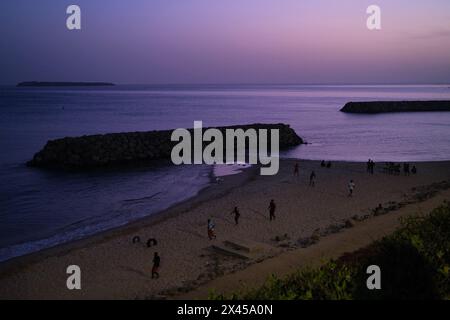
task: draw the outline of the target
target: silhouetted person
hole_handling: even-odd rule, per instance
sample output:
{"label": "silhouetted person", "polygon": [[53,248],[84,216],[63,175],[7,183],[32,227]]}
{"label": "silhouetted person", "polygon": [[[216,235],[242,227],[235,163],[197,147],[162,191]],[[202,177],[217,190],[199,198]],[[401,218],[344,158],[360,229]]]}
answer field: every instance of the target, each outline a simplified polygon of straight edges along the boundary
{"label": "silhouetted person", "polygon": [[331,168],[331,163],[329,160],[326,167],[328,168]]}
{"label": "silhouetted person", "polygon": [[321,163],[321,167],[325,167],[326,165],[324,160],[322,160]]}
{"label": "silhouetted person", "polygon": [[416,174],[417,172],[417,170],[415,166],[413,166],[411,170],[412,174]]}
{"label": "silhouetted person", "polygon": [[372,174],[374,173],[374,169],[375,163],[374,164],[373,160],[369,159],[367,163],[367,172]]}
{"label": "silhouetted person", "polygon": [[347,195],[350,197],[352,197],[355,186],[355,182],[354,184],[353,180],[350,180],[349,184],[348,185],[349,194]]}
{"label": "silhouetted person", "polygon": [[314,171],[312,171],[310,175],[309,184],[309,186],[314,187],[315,185],[315,181],[316,175]]}
{"label": "silhouetted person", "polygon": [[273,198],[270,202],[268,209],[269,207],[269,217],[270,221],[275,220],[275,214],[276,206],[274,201]]}
{"label": "silhouetted person", "polygon": [[210,240],[216,239],[215,230],[214,232],[215,226],[213,222],[211,219],[208,219],[208,222],[207,229],[209,241]]}
{"label": "silhouetted person", "polygon": [[238,225],[240,214],[239,209],[238,211],[238,207],[235,207],[233,211],[230,213],[235,215],[234,216],[235,224]]}
{"label": "silhouetted person", "polygon": [[152,273],[152,279],[157,278],[159,278],[159,273],[160,261],[160,257],[156,251],[154,254],[153,262]]}
{"label": "silhouetted person", "polygon": [[299,177],[299,165],[297,161],[294,166],[294,176]]}

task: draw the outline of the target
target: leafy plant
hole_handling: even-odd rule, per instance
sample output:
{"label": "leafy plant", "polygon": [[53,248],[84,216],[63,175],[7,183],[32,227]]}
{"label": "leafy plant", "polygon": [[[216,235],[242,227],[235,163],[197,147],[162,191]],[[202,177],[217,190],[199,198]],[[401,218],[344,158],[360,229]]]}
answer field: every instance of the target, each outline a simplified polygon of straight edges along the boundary
{"label": "leafy plant", "polygon": [[[329,261],[319,268],[314,269],[308,268],[300,270],[282,279],[276,277],[272,275],[262,287],[232,294],[228,297],[214,293],[210,295],[210,299],[229,299],[238,300],[242,299],[257,300],[324,300],[369,299],[444,299],[450,296],[450,205],[446,202],[440,207],[435,209],[428,216],[416,216],[403,219],[401,228],[391,235],[349,255],[344,256],[336,261]],[[366,280],[368,276],[366,272],[367,267],[373,264],[378,265],[382,271],[382,290],[368,290],[366,286]]]}

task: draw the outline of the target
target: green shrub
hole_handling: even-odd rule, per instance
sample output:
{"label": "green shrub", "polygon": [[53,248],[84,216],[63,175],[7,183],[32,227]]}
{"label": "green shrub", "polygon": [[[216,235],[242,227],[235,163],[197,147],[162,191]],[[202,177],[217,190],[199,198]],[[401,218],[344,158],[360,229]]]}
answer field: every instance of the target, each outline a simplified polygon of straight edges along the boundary
{"label": "green shrub", "polygon": [[[271,276],[262,287],[234,294],[228,297],[211,293],[211,299],[286,300],[298,299],[307,300],[382,299],[437,299],[449,297],[450,293],[449,267],[450,263],[450,205],[446,203],[440,207],[434,210],[427,216],[410,217],[402,221],[402,227],[393,234],[362,249],[342,257],[336,261],[331,261],[319,268],[313,269],[303,269],[283,279]],[[382,290],[368,290],[366,284],[367,276],[366,272],[368,265],[379,265],[381,272]]]}

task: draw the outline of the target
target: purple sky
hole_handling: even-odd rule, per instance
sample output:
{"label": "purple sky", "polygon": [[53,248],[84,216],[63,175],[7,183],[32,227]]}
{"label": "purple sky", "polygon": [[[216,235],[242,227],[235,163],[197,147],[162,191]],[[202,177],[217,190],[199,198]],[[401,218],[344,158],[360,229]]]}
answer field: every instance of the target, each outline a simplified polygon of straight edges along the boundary
{"label": "purple sky", "polygon": [[[110,0],[106,1],[78,0],[1,0],[0,5],[1,40],[0,45],[0,84],[10,84],[27,80],[58,81],[109,81],[128,84],[149,83],[450,83],[450,0],[417,1],[413,0],[205,0]],[[70,4],[78,4],[82,10],[82,31],[68,31],[65,26],[65,9]],[[366,7],[371,4],[378,4],[382,10],[382,31],[369,31],[366,27]]]}

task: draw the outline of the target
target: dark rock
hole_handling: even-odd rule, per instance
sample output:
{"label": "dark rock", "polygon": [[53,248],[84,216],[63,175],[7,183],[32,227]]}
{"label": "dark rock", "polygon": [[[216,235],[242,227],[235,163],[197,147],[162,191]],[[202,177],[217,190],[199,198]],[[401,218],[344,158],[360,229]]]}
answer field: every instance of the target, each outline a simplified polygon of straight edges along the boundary
{"label": "dark rock", "polygon": [[355,226],[355,224],[353,220],[349,219],[345,221],[345,227],[347,228],[351,228]]}
{"label": "dark rock", "polygon": [[[170,159],[172,147],[179,142],[172,142],[171,139],[172,130],[160,131],[117,133],[76,137],[68,137],[60,139],[48,141],[44,148],[34,155],[33,159],[26,164],[35,167],[78,169],[97,168],[115,165],[141,163],[146,161]],[[240,126],[220,127],[216,128],[225,133],[225,129],[253,129],[257,130],[262,129],[278,129],[280,137],[280,149],[284,149],[304,143],[302,140],[289,125],[281,124],[254,124]],[[268,139],[269,144],[268,148],[270,149],[270,139]],[[204,131],[209,128],[203,128]],[[193,131],[191,128],[191,136]]]}
{"label": "dark rock", "polygon": [[450,111],[450,101],[439,100],[437,101],[382,101],[360,102],[349,102],[339,111],[349,113],[360,113],[373,114],[377,113],[398,112],[419,112],[442,111]]}

